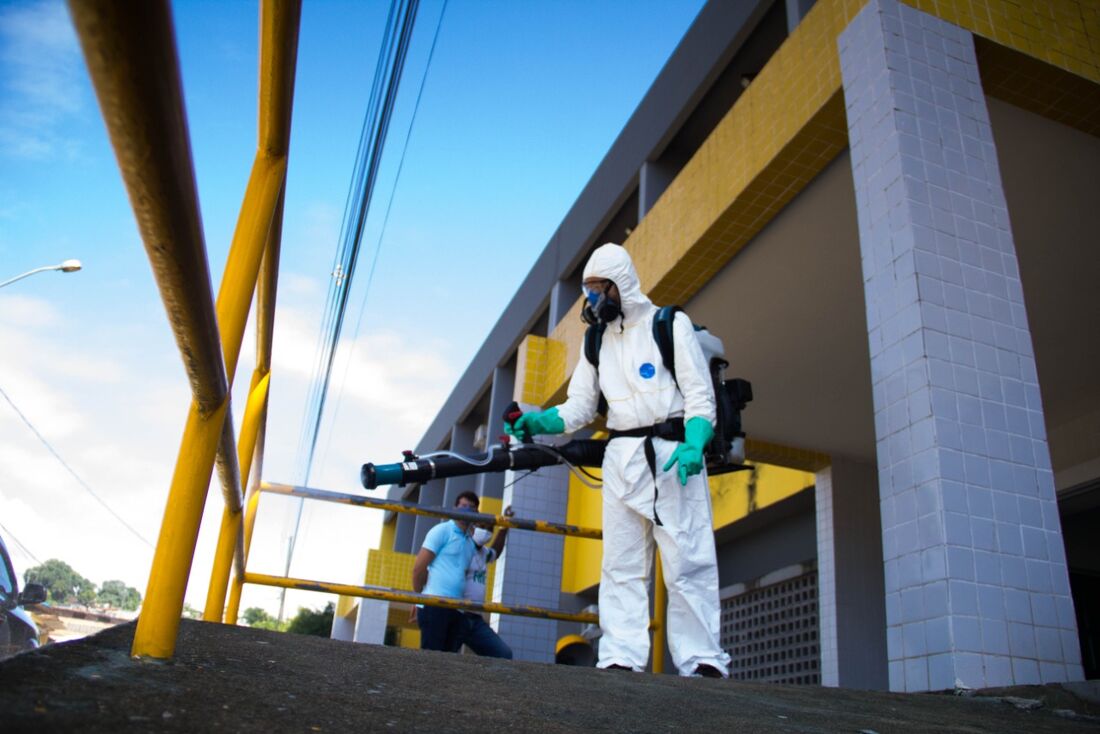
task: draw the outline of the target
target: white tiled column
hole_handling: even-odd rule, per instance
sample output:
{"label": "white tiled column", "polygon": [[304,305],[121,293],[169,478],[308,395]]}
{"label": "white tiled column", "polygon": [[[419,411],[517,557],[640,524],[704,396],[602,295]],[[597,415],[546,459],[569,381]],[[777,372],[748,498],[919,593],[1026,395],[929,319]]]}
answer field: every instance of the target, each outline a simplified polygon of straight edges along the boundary
{"label": "white tiled column", "polygon": [[364,598],[359,600],[359,604],[353,638],[354,642],[377,644],[383,644],[389,613],[389,602]]}
{"label": "white tiled column", "polygon": [[[508,536],[504,553],[497,563],[492,594],[493,601],[509,605],[529,605],[556,609],[560,606],[563,536],[512,529]],[[502,505],[511,505],[517,517],[565,523],[568,500],[569,472],[565,466],[550,466],[530,474],[506,471]],[[553,620],[493,614],[490,623],[512,649],[515,659],[542,662],[554,662],[557,622]],[[520,405],[525,412],[537,407]],[[545,436],[539,440],[549,442]]]}
{"label": "white tiled column", "polygon": [[839,38],[857,202],[871,359],[884,550],[890,687],[909,691],[1077,680],[1083,676],[1030,333],[994,143],[969,32],[892,0],[871,0]]}
{"label": "white tiled column", "polygon": [[887,687],[886,642],[881,531],[877,482],[873,466],[833,457],[831,466],[815,474],[815,501],[817,524],[819,615],[821,683],[826,686],[882,690]]}
{"label": "white tiled column", "polygon": [[[490,404],[487,422],[487,445],[491,446],[499,443],[500,437],[504,432],[503,423],[503,413],[508,404],[512,401],[515,379],[515,367],[514,362],[504,367],[496,367],[493,372],[493,377],[490,389]],[[505,482],[503,472],[490,472],[478,475],[478,492],[480,497],[501,498]]]}

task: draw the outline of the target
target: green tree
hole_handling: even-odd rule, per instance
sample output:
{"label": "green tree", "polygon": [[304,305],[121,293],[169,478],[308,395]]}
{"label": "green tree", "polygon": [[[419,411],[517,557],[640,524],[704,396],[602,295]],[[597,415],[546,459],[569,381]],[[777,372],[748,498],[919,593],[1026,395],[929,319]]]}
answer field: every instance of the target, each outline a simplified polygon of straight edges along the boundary
{"label": "green tree", "polygon": [[242,615],[246,623],[252,628],[263,629],[274,631],[286,631],[290,621],[281,623],[262,608],[256,607],[250,607],[245,610]]}
{"label": "green tree", "polygon": [[299,608],[297,615],[291,619],[287,628],[288,632],[326,637],[330,638],[335,608],[334,602],[329,602],[322,611],[303,608]]}
{"label": "green tree", "polygon": [[242,615],[246,623],[251,627],[256,627],[262,623],[270,621],[273,619],[264,609],[257,607],[250,607],[245,610]]}
{"label": "green tree", "polygon": [[126,610],[132,611],[137,609],[141,602],[141,595],[136,588],[128,586],[121,580],[108,580],[103,583],[98,594],[99,603]]}
{"label": "green tree", "polygon": [[39,583],[47,589],[50,602],[67,604],[78,603],[87,606],[95,602],[97,596],[95,586],[92,582],[82,576],[66,563],[58,559],[49,559],[44,563],[28,569],[25,574],[25,582],[30,583]]}

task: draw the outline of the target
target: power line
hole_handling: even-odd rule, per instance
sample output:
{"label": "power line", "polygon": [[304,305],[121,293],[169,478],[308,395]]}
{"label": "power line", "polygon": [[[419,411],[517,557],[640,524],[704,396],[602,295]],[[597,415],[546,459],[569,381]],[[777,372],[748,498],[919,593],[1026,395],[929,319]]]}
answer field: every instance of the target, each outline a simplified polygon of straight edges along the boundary
{"label": "power line", "polygon": [[[299,451],[301,483],[308,484],[316,449],[336,352],[343,326],[348,300],[376,181],[419,7],[419,0],[393,0],[390,7],[362,131],[337,254],[334,260],[333,277],[323,317],[313,385],[307,407]],[[289,539],[285,574],[289,573],[302,515],[303,502],[299,500],[293,531]],[[286,591],[281,594],[279,618],[282,619]]]}
{"label": "power line", "polygon": [[10,531],[0,523],[0,528],[8,538],[11,538],[20,549],[25,554],[34,561],[36,565],[42,565],[42,562]]}
{"label": "power line", "polygon": [[113,516],[149,548],[153,548],[152,544],[127,522],[116,512],[78,475],[18,408],[4,390],[0,387],[0,394],[48,450],[65,468],[80,485],[90,494]]}
{"label": "power line", "polygon": [[[398,32],[396,24],[401,0],[393,0],[388,13],[358,145],[352,179],[348,191],[338,245],[333,260],[330,285],[326,298],[317,344],[311,390],[303,417],[303,426],[299,442],[297,463],[301,466],[306,465],[310,442],[316,443],[316,434],[310,432],[309,416],[323,411],[324,390],[318,377],[325,369],[324,365],[331,360],[331,353],[336,345],[332,337],[334,329],[338,335],[340,324],[336,323],[338,314],[342,315],[346,302],[346,291],[350,287],[361,238],[351,236],[350,232],[354,225],[352,211],[359,208],[357,203],[362,196],[369,162],[370,143],[377,134],[377,115],[384,82],[383,72],[393,64],[391,57]],[[308,478],[308,467],[302,480],[303,485]]]}
{"label": "power line", "polygon": [[[433,59],[448,1],[444,0],[435,31],[411,116],[380,230],[376,246],[367,275],[366,283],[360,305],[350,349],[336,393],[334,406],[329,430],[321,460],[322,465],[326,463],[333,433],[338,422],[344,389],[357,344],[368,298],[370,292],[390,215],[402,172],[412,133]],[[295,537],[299,532],[299,526],[303,514],[300,505],[294,532]],[[309,529],[309,517],[305,518],[305,529]]]}
{"label": "power line", "polygon": [[[371,262],[352,340],[351,352],[348,356],[336,395],[336,404],[333,412],[332,429],[337,422],[342,401],[343,389],[354,353],[371,287],[396,193],[425,86],[432,63],[443,20],[447,7],[447,0],[444,0],[431,46],[405,138],[394,181],[387,204],[378,239],[378,243]],[[332,434],[330,429],[323,456],[322,463],[327,456]]]}
{"label": "power line", "polygon": [[[333,272],[335,276],[322,325],[323,345],[312,392],[300,450],[304,448],[303,466],[300,476],[302,484],[308,484],[337,346],[342,330],[349,295],[383,150],[400,82],[418,7],[420,0],[411,0],[405,5],[401,24],[390,25],[400,0],[394,0],[387,23],[387,31],[392,31],[381,49],[366,119],[370,124],[364,126],[363,132],[370,144],[360,144],[361,160],[356,163],[356,174],[351,187],[358,193],[346,215],[338,262]],[[390,69],[384,85],[377,85],[381,78],[379,67]]]}

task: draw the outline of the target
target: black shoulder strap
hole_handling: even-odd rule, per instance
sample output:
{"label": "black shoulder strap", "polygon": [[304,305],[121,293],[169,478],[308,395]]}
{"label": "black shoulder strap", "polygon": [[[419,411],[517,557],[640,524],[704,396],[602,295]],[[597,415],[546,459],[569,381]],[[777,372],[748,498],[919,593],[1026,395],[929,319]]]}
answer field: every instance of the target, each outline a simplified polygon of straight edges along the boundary
{"label": "black shoulder strap", "polygon": [[[600,323],[589,325],[586,329],[584,339],[584,356],[598,373],[602,340],[606,324]],[[606,416],[608,409],[607,401],[601,390],[598,398],[597,411],[599,415]]]}
{"label": "black shoulder strap", "polygon": [[598,370],[600,358],[600,351],[602,344],[602,337],[607,324],[598,324],[590,325],[586,328],[584,340],[584,354],[587,360],[592,366]]}
{"label": "black shoulder strap", "polygon": [[678,387],[676,376],[673,331],[673,324],[676,313],[683,311],[679,306],[662,306],[655,315],[653,321],[653,336],[658,346],[664,366],[670,371]]}

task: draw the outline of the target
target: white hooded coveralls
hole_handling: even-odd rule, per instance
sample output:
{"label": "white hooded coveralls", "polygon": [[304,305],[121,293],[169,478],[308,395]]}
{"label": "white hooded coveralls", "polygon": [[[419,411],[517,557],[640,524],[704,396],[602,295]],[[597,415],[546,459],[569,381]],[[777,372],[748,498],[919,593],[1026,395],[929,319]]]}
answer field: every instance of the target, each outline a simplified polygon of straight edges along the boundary
{"label": "white hooded coveralls", "polygon": [[[599,667],[620,665],[643,671],[650,651],[648,579],[655,539],[660,552],[668,595],[667,635],[669,651],[680,675],[691,675],[699,664],[711,665],[726,674],[730,658],[719,645],[720,611],[716,557],[709,490],[705,470],[681,486],[675,464],[668,472],[662,470],[678,444],[655,437],[656,485],[645,456],[643,438],[618,437],[609,442],[603,462],[603,556],[599,600],[600,627]],[[567,433],[579,430],[595,418],[601,390],[608,403],[607,428],[624,430],[647,427],[681,415],[685,422],[697,416],[715,424],[715,400],[708,367],[688,315],[677,312],[672,328],[677,382],[664,366],[651,327],[658,308],[642,293],[635,268],[624,247],[607,243],[592,253],[582,277],[610,279],[618,287],[623,317],[607,325],[603,335],[598,371],[582,355],[572,376],[566,401],[557,407]]]}

